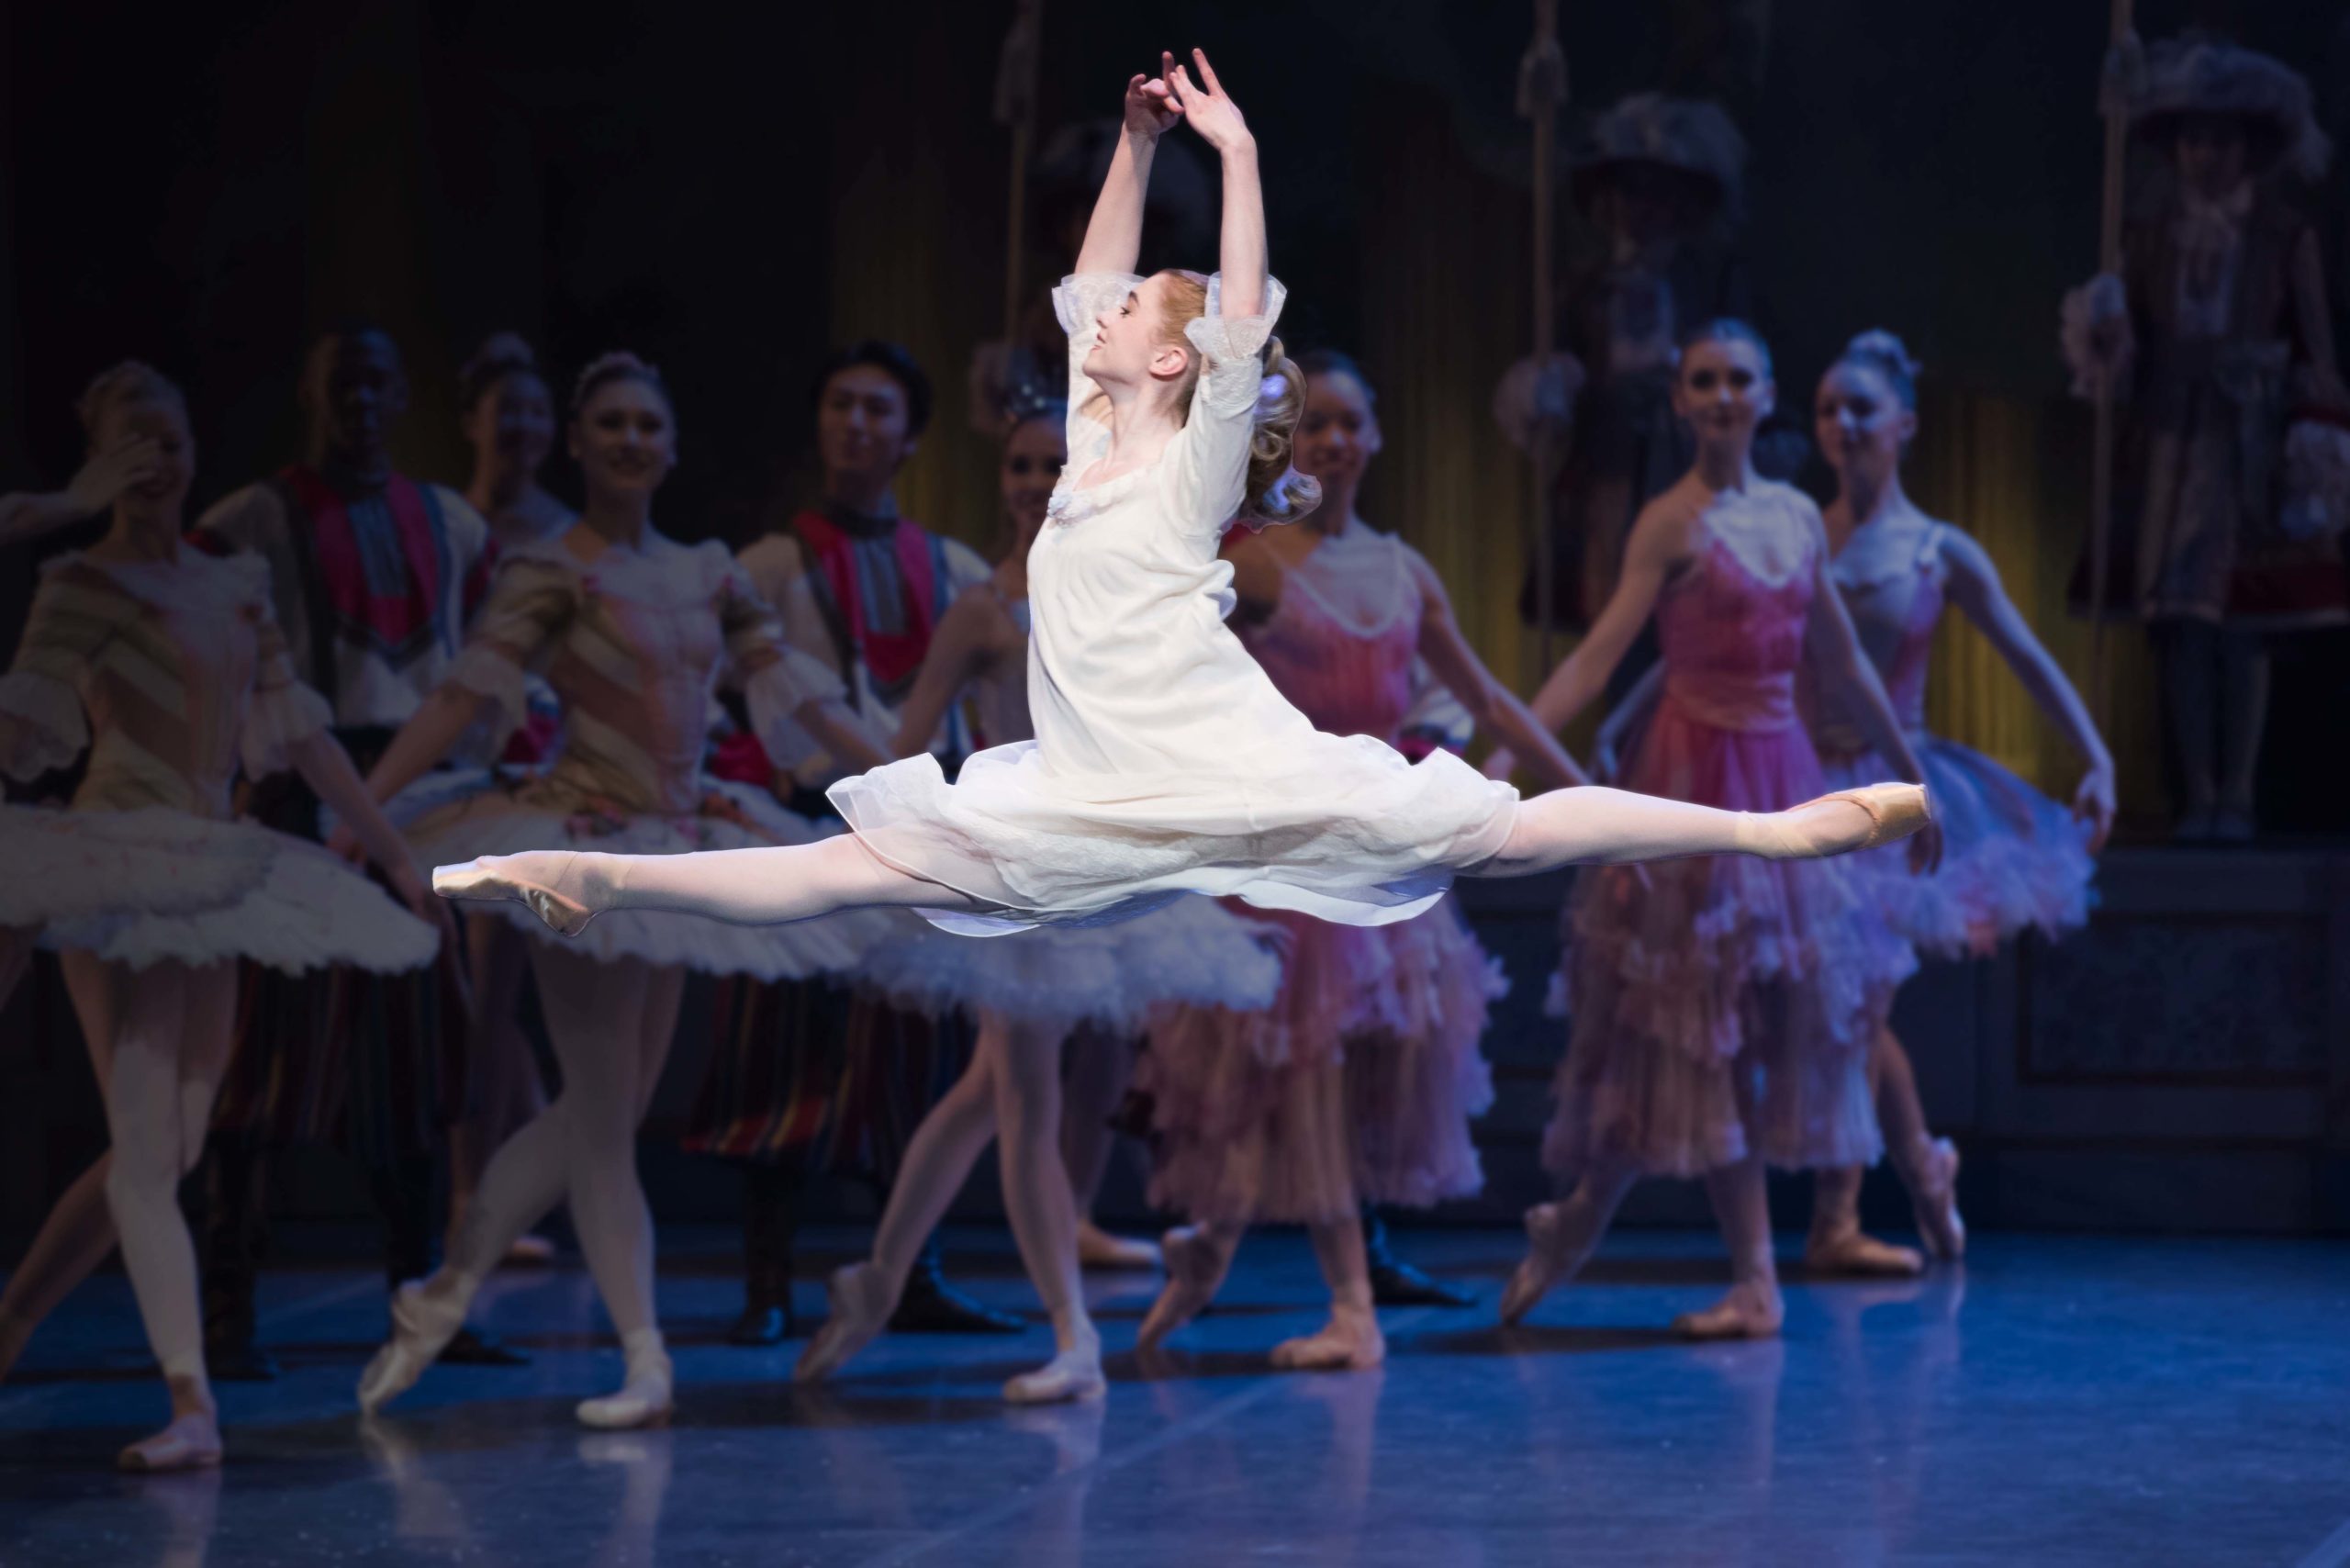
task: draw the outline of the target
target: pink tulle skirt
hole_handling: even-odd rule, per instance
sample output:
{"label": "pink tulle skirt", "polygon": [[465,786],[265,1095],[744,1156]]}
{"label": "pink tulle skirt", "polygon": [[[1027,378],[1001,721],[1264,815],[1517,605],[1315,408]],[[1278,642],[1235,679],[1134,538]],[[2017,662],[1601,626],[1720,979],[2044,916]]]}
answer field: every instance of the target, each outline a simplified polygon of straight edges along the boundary
{"label": "pink tulle skirt", "polygon": [[1478,1192],[1483,1178],[1468,1123],[1493,1102],[1491,1078],[1479,1048],[1490,1002],[1507,988],[1449,902],[1409,921],[1376,927],[1337,925],[1302,915],[1254,910],[1251,919],[1279,924],[1291,933],[1281,991],[1269,1009],[1251,1013],[1203,1007],[1166,1008],[1155,1019],[1135,1086],[1150,1103],[1156,1166],[1149,1193],[1154,1204],[1203,1221],[1302,1223],[1348,1218],[1366,1202],[1422,1206]]}
{"label": "pink tulle skirt", "polygon": [[[1886,922],[1923,953],[1939,958],[1980,957],[2029,927],[2053,937],[2086,923],[2095,869],[2082,826],[2066,809],[1992,760],[1963,745],[1928,734],[1910,738],[1922,766],[1943,838],[1942,862],[1932,876],[1910,875],[1902,846],[1886,846],[1863,857]],[[1874,752],[1822,758],[1829,789],[1841,789],[1894,777]]]}
{"label": "pink tulle skirt", "polygon": [[[1896,987],[1916,968],[1910,946],[1889,930],[1874,906],[1867,879],[1841,860],[1770,861],[1748,857],[1708,857],[1581,871],[1564,917],[1564,991],[1571,1020],[1568,1053],[1556,1080],[1556,1110],[1543,1146],[1544,1165],[1563,1180],[1601,1160],[1656,1175],[1694,1177],[1753,1154],[1781,1168],[1827,1168],[1872,1163],[1882,1149],[1866,1071],[1870,1043]],[[1819,765],[1803,731],[1731,732],[1699,723],[1668,700],[1651,727],[1627,788],[1738,811],[1782,810],[1824,792]]]}

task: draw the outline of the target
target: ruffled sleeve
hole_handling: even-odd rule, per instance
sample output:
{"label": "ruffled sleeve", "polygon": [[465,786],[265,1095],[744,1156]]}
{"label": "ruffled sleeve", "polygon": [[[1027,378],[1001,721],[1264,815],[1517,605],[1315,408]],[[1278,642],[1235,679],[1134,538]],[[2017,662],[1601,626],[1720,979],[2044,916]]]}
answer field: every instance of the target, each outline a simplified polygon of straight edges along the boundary
{"label": "ruffled sleeve", "polygon": [[271,609],[271,571],[264,558],[248,553],[221,561],[220,569],[240,578],[240,611],[253,621],[256,644],[254,673],[239,734],[240,761],[247,778],[259,778],[285,769],[289,747],[330,727],[332,711],[319,693],[296,677],[284,631]]}
{"label": "ruffled sleeve", "polygon": [[580,576],[559,546],[524,546],[500,557],[486,600],[470,631],[464,649],[450,666],[444,681],[492,700],[497,710],[498,735],[509,734],[530,717],[527,672],[538,666],[578,610]]}
{"label": "ruffled sleeve", "polygon": [[1178,524],[1189,534],[1218,538],[1243,501],[1257,407],[1263,383],[1261,356],[1285,301],[1286,288],[1276,279],[1267,278],[1263,312],[1244,318],[1221,315],[1221,275],[1210,279],[1206,314],[1186,324],[1186,336],[1203,360],[1184,428],[1169,445],[1166,465],[1166,496]]}
{"label": "ruffled sleeve", "polygon": [[1105,453],[1109,439],[1103,399],[1097,385],[1082,371],[1082,364],[1091,348],[1096,319],[1137,289],[1144,281],[1139,275],[1125,274],[1086,274],[1068,275],[1053,292],[1053,305],[1060,325],[1069,337],[1069,384],[1066,435],[1069,453],[1068,474],[1080,474]]}
{"label": "ruffled sleeve", "polygon": [[54,558],[45,568],[12,667],[0,680],[0,713],[12,722],[0,727],[6,745],[0,751],[0,771],[21,782],[73,762],[88,747],[91,739],[81,691],[106,643],[112,636],[127,600],[109,589],[102,573],[82,566],[77,555]]}
{"label": "ruffled sleeve", "polygon": [[729,560],[720,582],[716,606],[724,640],[729,677],[742,689],[751,727],[774,767],[792,771],[822,753],[824,748],[794,717],[807,702],[845,701],[847,689],[828,666],[786,643],[780,616],[759,595],[740,563]]}

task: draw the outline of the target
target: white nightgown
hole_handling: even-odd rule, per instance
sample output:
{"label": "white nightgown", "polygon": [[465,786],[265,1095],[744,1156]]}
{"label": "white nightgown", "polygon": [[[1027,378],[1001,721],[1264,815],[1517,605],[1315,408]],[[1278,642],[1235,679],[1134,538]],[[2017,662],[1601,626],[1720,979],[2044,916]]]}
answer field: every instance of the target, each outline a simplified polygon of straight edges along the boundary
{"label": "white nightgown", "polygon": [[887,864],[986,903],[988,913],[923,912],[946,929],[985,935],[1046,924],[1125,919],[1189,890],[1365,926],[1410,918],[1433,906],[1459,870],[1492,857],[1508,838],[1518,795],[1441,751],[1415,766],[1378,739],[1324,734],[1285,700],[1224,622],[1233,605],[1230,566],[1218,558],[1219,539],[1242,503],[1263,348],[1285,294],[1271,279],[1262,317],[1223,318],[1213,283],[1207,314],[1185,330],[1204,362],[1185,425],[1152,465],[1087,488],[1077,483],[1108,450],[1109,430],[1094,419],[1097,387],[1081,371],[1097,317],[1141,284],[1132,275],[1088,275],[1065,279],[1054,300],[1070,341],[1069,461],[1028,561],[1034,624],[1027,678],[1036,738],[974,755],[950,787],[931,756],[914,756],[832,786],[830,796],[865,844]]}

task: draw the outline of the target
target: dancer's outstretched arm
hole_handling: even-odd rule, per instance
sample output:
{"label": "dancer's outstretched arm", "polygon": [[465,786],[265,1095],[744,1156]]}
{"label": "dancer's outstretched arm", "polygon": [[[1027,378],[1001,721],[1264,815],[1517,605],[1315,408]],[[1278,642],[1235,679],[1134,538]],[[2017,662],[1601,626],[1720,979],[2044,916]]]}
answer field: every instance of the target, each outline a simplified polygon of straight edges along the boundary
{"label": "dancer's outstretched arm", "polygon": [[64,490],[52,493],[21,493],[0,496],[0,543],[25,543],[108,510],[119,495],[151,476],[160,454],[153,439],[134,436],[91,456]]}
{"label": "dancer's outstretched arm", "polygon": [[1530,705],[1534,718],[1553,734],[1569,723],[1599,694],[1653,610],[1663,586],[1681,559],[1683,524],[1651,506],[1635,524],[1616,590],[1582,644],[1550,675]]}
{"label": "dancer's outstretched arm", "polygon": [[1156,79],[1138,74],[1130,79],[1125,93],[1122,132],[1074,266],[1077,274],[1132,274],[1137,265],[1147,185],[1158,137],[1181,116],[1164,73],[1173,65],[1171,54],[1162,54],[1162,75]]}
{"label": "dancer's outstretched arm", "polygon": [[1224,188],[1219,263],[1222,281],[1219,314],[1227,318],[1250,318],[1263,313],[1268,266],[1263,202],[1254,140],[1237,104],[1225,93],[1202,50],[1192,51],[1201,79],[1195,84],[1187,67],[1177,66],[1167,78],[1183,117],[1222,159]]}
{"label": "dancer's outstretched arm", "polygon": [[2113,759],[2079,695],[2005,591],[1995,564],[1975,541],[1953,530],[1946,534],[1941,550],[1948,569],[1951,599],[1990,642],[2044,713],[2082,756],[2088,767],[2074,797],[2074,812],[2091,825],[2091,854],[2102,850],[2117,811]]}
{"label": "dancer's outstretched arm", "polygon": [[1454,694],[1479,730],[1498,738],[1503,746],[1523,756],[1546,788],[1558,789],[1587,785],[1592,781],[1521,701],[1491,674],[1460,632],[1440,577],[1416,552],[1408,558],[1421,587],[1423,608],[1418,650],[1438,680]]}

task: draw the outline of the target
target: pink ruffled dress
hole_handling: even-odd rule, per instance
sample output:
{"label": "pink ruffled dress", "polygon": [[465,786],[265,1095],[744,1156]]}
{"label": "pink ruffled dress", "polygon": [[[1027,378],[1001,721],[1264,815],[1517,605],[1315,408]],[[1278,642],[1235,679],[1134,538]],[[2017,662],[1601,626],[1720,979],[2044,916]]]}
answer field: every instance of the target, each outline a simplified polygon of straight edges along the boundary
{"label": "pink ruffled dress", "polygon": [[[1492,1103],[1491,1076],[1478,1048],[1490,1002],[1506,987],[1449,900],[1410,920],[1371,927],[1331,923],[1297,913],[1257,911],[1252,918],[1289,931],[1281,989],[1269,1008],[1252,1013],[1198,1006],[1164,1009],[1155,1022],[1136,1085],[1151,1102],[1156,1153],[1152,1202],[1201,1220],[1302,1222],[1346,1218],[1364,1202],[1424,1205],[1477,1192],[1483,1176],[1468,1122]],[[1423,598],[1406,546],[1360,526],[1321,545],[1287,576],[1276,612],[1239,635],[1282,695],[1325,733],[1393,741],[1410,710]]]}
{"label": "pink ruffled dress", "polygon": [[[1827,1168],[1872,1163],[1882,1148],[1864,1066],[1879,1010],[1916,964],[1909,947],[1883,925],[1858,876],[1840,861],[1703,857],[1581,871],[1564,920],[1570,1048],[1556,1080],[1557,1107],[1542,1149],[1545,1167],[1567,1180],[1600,1159],[1654,1175],[1694,1177],[1755,1153],[1779,1168]],[[1796,682],[1820,544],[1807,543],[1782,575],[1744,560],[1721,526],[1729,509],[1783,509],[1785,529],[1818,531],[1816,509],[1796,490],[1763,482],[1743,496],[1719,496],[1700,526],[1696,560],[1665,588],[1655,611],[1665,675],[1664,697],[1625,777],[1632,790],[1740,811],[1781,811],[1824,792],[1820,765],[1796,710]]]}
{"label": "pink ruffled dress", "polygon": [[[1925,954],[1946,958],[1982,956],[2028,927],[2052,936],[2086,923],[2095,869],[2083,826],[2062,806],[1984,755],[1926,731],[1925,690],[1935,629],[1946,605],[1947,574],[1942,552],[1950,526],[1935,521],[1926,532],[1914,559],[1871,581],[1837,570],[1839,590],[1923,768],[1943,838],[1943,861],[1932,876],[1910,876],[1901,846],[1887,846],[1866,856],[1886,922]],[[1815,727],[1828,786],[1840,790],[1893,776],[1847,716],[1823,702]]]}

